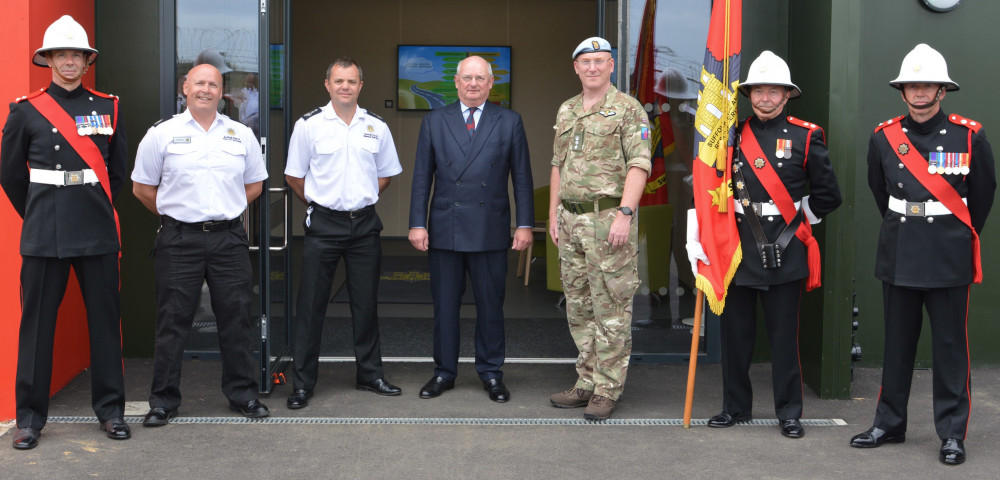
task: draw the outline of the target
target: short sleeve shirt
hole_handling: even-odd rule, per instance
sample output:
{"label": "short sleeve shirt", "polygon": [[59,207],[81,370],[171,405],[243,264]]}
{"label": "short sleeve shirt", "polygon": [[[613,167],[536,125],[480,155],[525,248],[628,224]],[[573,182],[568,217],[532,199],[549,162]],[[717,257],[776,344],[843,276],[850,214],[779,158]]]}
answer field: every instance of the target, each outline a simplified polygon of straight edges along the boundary
{"label": "short sleeve shirt", "polygon": [[379,191],[378,180],[399,174],[402,170],[389,128],[383,120],[359,107],[349,125],[339,118],[330,102],[323,107],[302,117],[296,122],[290,141],[285,174],[293,177],[304,178],[304,194],[306,200],[330,209],[342,211],[353,211],[377,203]]}
{"label": "short sleeve shirt", "polygon": [[259,142],[250,129],[222,114],[218,114],[207,132],[195,120],[188,110],[150,128],[138,146],[135,165],[131,178],[135,182],[158,187],[156,199],[157,212],[183,222],[200,222],[235,219],[246,209],[247,203],[245,185],[263,181],[268,177]]}
{"label": "short sleeve shirt", "polygon": [[638,101],[611,86],[604,99],[587,111],[583,111],[583,94],[570,98],[560,106],[557,116],[552,164],[560,169],[560,199],[572,201],[591,201],[604,197],[622,197],[626,175],[630,167],[637,167],[649,172],[651,168],[650,131],[647,115]]}

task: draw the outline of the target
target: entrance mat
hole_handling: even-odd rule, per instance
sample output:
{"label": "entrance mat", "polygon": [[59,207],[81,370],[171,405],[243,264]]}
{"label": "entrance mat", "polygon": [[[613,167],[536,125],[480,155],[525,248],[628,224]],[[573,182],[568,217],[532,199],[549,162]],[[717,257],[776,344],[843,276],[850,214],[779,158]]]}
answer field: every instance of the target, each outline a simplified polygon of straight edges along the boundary
{"label": "entrance mat", "polygon": [[[433,304],[433,299],[431,289],[428,260],[426,256],[383,256],[381,264],[380,280],[377,296],[378,303],[397,304]],[[332,298],[331,303],[349,303],[349,297],[345,282],[338,287],[336,294]],[[467,281],[466,290],[462,298],[462,304],[475,304],[471,285]]]}

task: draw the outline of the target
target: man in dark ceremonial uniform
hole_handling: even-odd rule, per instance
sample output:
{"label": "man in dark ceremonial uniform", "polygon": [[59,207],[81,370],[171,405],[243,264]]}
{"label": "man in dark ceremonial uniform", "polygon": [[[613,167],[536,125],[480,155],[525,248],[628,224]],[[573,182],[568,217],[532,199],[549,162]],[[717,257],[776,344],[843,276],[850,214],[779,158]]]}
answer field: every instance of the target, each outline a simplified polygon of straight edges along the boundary
{"label": "man in dark ceremonial uniform", "polygon": [[[820,260],[819,249],[810,227],[839,206],[841,195],[829,158],[823,130],[817,125],[794,117],[781,115],[787,100],[801,95],[799,88],[790,81],[790,72],[784,61],[770,51],[765,51],[750,65],[747,80],[739,86],[741,92],[750,99],[754,114],[742,122],[737,129],[739,148],[733,159],[733,190],[736,196],[735,210],[742,251],[742,260],[734,276],[721,317],[721,343],[723,374],[723,411],[709,420],[709,427],[723,428],[752,419],[753,396],[749,373],[755,341],[757,298],[762,303],[771,350],[774,409],[782,435],[798,439],[805,434],[800,419],[803,407],[803,392],[799,354],[799,320],[803,283],[809,291],[820,284]],[[688,248],[692,266],[700,259],[707,262],[699,242],[689,240]],[[689,226],[689,238],[697,239],[697,224]]]}
{"label": "man in dark ceremonial uniform", "polygon": [[966,456],[964,445],[970,413],[970,371],[967,335],[969,289],[972,283],[981,283],[979,237],[992,205],[996,188],[994,157],[981,123],[941,111],[940,102],[948,91],[957,91],[960,87],[948,77],[946,61],[935,49],[920,43],[904,58],[898,77],[889,84],[900,90],[910,113],[881,123],[870,138],[868,156],[868,181],[883,220],[880,229],[875,274],[883,283],[885,342],[881,388],[873,426],[850,440],[851,447],[867,448],[906,441],[907,407],[918,340],[926,307],[931,327],[933,355],[933,405],[936,431],[942,441],[939,458],[944,464],[962,464]]}
{"label": "man in dark ceremonial uniform", "polygon": [[58,314],[71,267],[76,274],[87,311],[93,407],[102,428],[111,439],[130,439],[130,429],[123,419],[124,385],[121,342],[118,256],[120,244],[113,201],[122,188],[127,165],[127,144],[117,98],[82,87],[81,79],[98,55],[89,45],[86,31],[69,16],[63,16],[47,28],[42,46],[34,55],[33,64],[53,69],[50,87],[18,99],[11,105],[0,148],[0,184],[23,221],[20,247],[22,304],[15,392],[17,426],[12,445],[18,449],[35,448],[47,419],[52,367],[54,333]]}

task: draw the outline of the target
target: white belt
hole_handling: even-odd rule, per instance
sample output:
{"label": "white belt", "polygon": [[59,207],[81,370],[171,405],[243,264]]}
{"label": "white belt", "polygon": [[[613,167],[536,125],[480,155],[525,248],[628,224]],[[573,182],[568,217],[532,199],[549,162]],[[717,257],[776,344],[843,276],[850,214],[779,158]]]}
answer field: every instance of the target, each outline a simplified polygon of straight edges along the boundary
{"label": "white belt", "polygon": [[[776,205],[770,202],[766,203],[753,202],[751,205],[753,206],[754,210],[758,212],[758,216],[775,216],[782,214]],[[743,215],[744,211],[742,205],[736,198],[734,211]],[[801,200],[794,203],[796,211],[800,208]]]}
{"label": "white belt", "polygon": [[[902,214],[906,216],[930,216],[951,215],[953,212],[948,209],[943,203],[934,201],[920,202],[910,202],[890,196],[888,206],[891,211]],[[963,203],[967,204],[967,198],[962,198]]]}
{"label": "white belt", "polygon": [[33,167],[30,171],[30,181],[34,183],[39,183],[58,186],[75,185],[81,185],[87,183],[95,184],[99,182],[97,175],[92,169],[85,169],[80,171],[46,170]]}

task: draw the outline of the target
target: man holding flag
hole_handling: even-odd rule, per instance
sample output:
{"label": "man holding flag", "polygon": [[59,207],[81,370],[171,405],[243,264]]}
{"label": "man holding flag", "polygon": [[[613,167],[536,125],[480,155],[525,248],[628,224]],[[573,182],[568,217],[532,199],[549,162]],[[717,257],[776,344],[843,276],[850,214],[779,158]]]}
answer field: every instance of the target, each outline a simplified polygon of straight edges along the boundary
{"label": "man holding flag", "polygon": [[[750,66],[747,80],[739,85],[739,91],[749,98],[754,112],[737,127],[737,148],[731,164],[734,223],[720,226],[738,231],[742,261],[735,270],[721,313],[721,337],[723,376],[723,411],[709,420],[709,427],[726,427],[752,419],[752,392],[749,373],[755,339],[757,297],[762,301],[771,351],[775,411],[783,436],[800,438],[805,434],[799,419],[802,413],[802,387],[798,346],[799,316],[803,279],[808,291],[820,285],[819,249],[809,227],[840,206],[841,196],[828,154],[822,129],[815,124],[781,114],[787,101],[802,94],[792,82],[785,61],[766,50]],[[688,250],[693,268],[698,272],[699,260],[706,266],[712,264],[697,234],[689,235]],[[689,226],[689,230],[702,231],[719,227],[720,222],[705,224],[699,214],[698,222]],[[696,182],[696,200],[700,191]]]}

